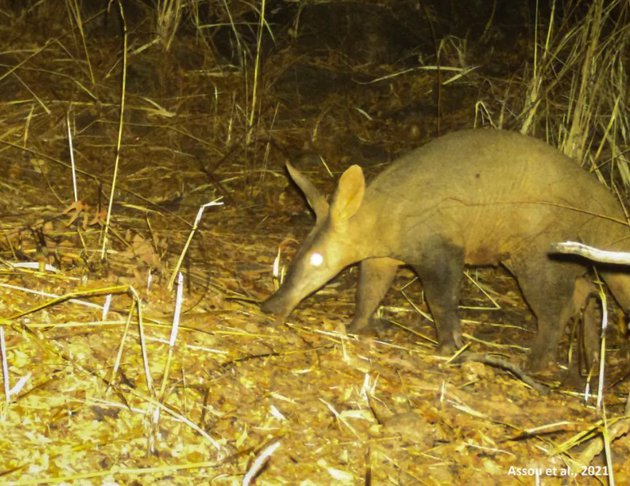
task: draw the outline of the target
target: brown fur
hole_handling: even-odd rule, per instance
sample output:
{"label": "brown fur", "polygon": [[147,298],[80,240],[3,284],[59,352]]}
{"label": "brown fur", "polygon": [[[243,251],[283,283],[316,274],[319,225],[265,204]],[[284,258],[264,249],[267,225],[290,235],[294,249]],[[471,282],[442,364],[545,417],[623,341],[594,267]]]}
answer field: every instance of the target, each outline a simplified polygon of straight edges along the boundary
{"label": "brown fur", "polygon": [[[524,296],[537,319],[538,333],[532,345],[530,365],[540,367],[553,358],[565,324],[586,302],[580,300],[580,289],[576,282],[586,271],[580,259],[549,255],[550,244],[567,240],[577,240],[607,249],[630,250],[629,235],[623,212],[614,197],[590,175],[557,150],[538,140],[512,132],[489,130],[466,130],[443,136],[398,159],[366,188],[361,168],[353,165],[343,174],[330,204],[299,171],[288,165],[290,175],[303,192],[316,214],[316,224],[300,249],[281,288],[263,304],[263,309],[284,319],[303,298],[317,290],[348,265],[361,262],[356,313],[349,328],[357,331],[367,325],[390,285],[397,267],[403,263],[412,266],[422,282],[426,298],[435,321],[440,348],[448,353],[461,345],[460,321],[457,312],[462,272],[465,265],[505,265],[517,279]],[[623,310],[630,310],[630,274],[603,269],[601,273]],[[312,253],[321,253],[324,262],[313,266]]]}

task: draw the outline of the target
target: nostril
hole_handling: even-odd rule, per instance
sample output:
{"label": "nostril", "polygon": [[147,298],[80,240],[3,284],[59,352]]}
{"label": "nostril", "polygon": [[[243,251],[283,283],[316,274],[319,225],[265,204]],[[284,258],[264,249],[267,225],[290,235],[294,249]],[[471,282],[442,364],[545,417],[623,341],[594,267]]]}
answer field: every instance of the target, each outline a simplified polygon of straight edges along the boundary
{"label": "nostril", "polygon": [[273,313],[273,304],[272,297],[271,297],[262,302],[260,306],[261,310],[265,313],[269,314]]}
{"label": "nostril", "polygon": [[281,287],[281,289],[272,295],[260,305],[261,310],[266,314],[270,314],[276,317],[278,322],[283,322],[291,312],[295,306],[295,304],[290,297],[283,292]]}
{"label": "nostril", "polygon": [[282,314],[282,310],[284,306],[277,292],[262,302],[260,307],[263,312],[269,314],[277,315]]}

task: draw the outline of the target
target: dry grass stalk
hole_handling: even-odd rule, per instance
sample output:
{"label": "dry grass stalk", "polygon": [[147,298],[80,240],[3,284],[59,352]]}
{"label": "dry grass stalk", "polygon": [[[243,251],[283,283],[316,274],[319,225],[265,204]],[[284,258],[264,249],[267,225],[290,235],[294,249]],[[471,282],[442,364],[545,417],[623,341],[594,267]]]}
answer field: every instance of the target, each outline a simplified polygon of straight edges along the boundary
{"label": "dry grass stalk", "polygon": [[185,4],[185,0],[157,0],[156,9],[156,31],[160,39],[165,51],[169,51],[178,29],[184,12]]}
{"label": "dry grass stalk", "polygon": [[[620,115],[627,109],[622,102],[628,83],[628,75],[622,61],[628,38],[628,24],[624,21],[630,13],[627,3],[621,0],[606,1],[598,0],[590,4],[587,11],[579,23],[574,21],[578,10],[578,2],[563,5],[567,18],[557,18],[556,1],[553,1],[544,44],[539,48],[537,23],[533,60],[533,73],[529,81],[521,131],[528,134],[536,126],[545,125],[548,131],[548,138],[556,140],[561,149],[570,156],[579,160],[585,160],[590,157],[589,152],[594,149],[596,157],[601,156],[604,146],[609,146],[612,157],[607,160],[616,160],[619,174],[625,186],[630,186],[629,160],[620,147],[627,145],[630,135],[627,117]],[[565,100],[565,114],[560,120],[553,114],[558,110],[551,107],[551,102],[557,103],[558,93],[569,90]],[[590,161],[586,164],[597,170],[596,164]]]}
{"label": "dry grass stalk", "polygon": [[90,77],[93,87],[96,83],[88,48],[87,45],[86,36],[80,6],[78,0],[65,0],[65,4],[71,19],[78,29]]}
{"label": "dry grass stalk", "polygon": [[260,80],[261,59],[262,51],[262,45],[263,33],[265,30],[266,23],[265,19],[266,11],[266,0],[261,0],[260,10],[258,13],[259,19],[256,48],[256,55],[254,61],[254,69],[252,83],[251,101],[248,109],[249,113],[248,118],[248,127],[246,139],[246,144],[249,145],[252,141],[254,124],[258,110],[258,95]]}
{"label": "dry grass stalk", "polygon": [[204,212],[206,208],[214,206],[220,206],[224,204],[218,199],[200,206],[195,219],[190,233],[177,262],[175,265],[168,283],[168,289],[172,290],[176,278],[180,271],[180,269],[186,255],[187,251],[194,236],[198,230]]}
{"label": "dry grass stalk", "polygon": [[119,7],[120,17],[123,27],[123,60],[121,80],[120,103],[118,134],[116,145],[116,150],[109,202],[105,223],[101,237],[102,241],[101,252],[101,259],[105,259],[106,252],[108,247],[108,233],[110,225],[113,206],[115,198],[122,144],[125,110],[127,70],[128,40],[126,22],[122,5],[119,1]]}

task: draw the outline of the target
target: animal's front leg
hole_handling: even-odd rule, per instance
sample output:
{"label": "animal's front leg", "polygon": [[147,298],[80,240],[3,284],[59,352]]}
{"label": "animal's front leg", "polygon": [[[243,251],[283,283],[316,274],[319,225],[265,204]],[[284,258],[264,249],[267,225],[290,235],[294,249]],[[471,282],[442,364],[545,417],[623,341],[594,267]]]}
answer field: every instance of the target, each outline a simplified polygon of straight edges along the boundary
{"label": "animal's front leg", "polygon": [[356,332],[369,326],[373,315],[380,304],[391,284],[400,263],[396,260],[389,258],[373,258],[362,261],[360,268],[360,275],[356,299],[357,305],[355,314],[353,320],[347,327],[349,331]]}
{"label": "animal's front leg", "polygon": [[412,265],[422,283],[426,300],[434,320],[441,354],[450,354],[462,345],[461,334],[461,325],[457,310],[460,298],[460,286],[463,273],[464,261],[464,253],[462,248],[449,243],[436,241],[423,252],[424,256],[421,263]]}

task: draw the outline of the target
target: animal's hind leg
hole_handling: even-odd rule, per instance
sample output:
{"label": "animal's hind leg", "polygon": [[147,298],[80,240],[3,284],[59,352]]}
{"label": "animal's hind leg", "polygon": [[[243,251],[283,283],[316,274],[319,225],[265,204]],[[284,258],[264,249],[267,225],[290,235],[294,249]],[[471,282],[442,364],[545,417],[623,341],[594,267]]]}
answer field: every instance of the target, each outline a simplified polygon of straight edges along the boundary
{"label": "animal's hind leg", "polygon": [[352,321],[346,328],[353,333],[369,326],[373,315],[389,288],[395,275],[400,262],[390,258],[374,258],[362,261],[360,268],[360,274],[356,300],[357,305],[355,314]]}
{"label": "animal's hind leg", "polygon": [[600,315],[599,301],[597,297],[597,288],[588,277],[579,277],[575,282],[574,292],[569,310],[575,324],[579,326],[577,334],[579,338],[577,342],[576,351],[573,355],[565,380],[569,383],[580,385],[582,381],[582,370],[589,371],[598,360],[599,347]]}
{"label": "animal's hind leg", "polygon": [[[581,317],[582,327],[582,349],[584,356],[584,362],[585,368],[589,369],[597,361],[599,349],[600,321],[599,303],[597,297],[597,288],[590,280],[584,277],[581,277],[576,280],[573,298],[574,312],[575,317]],[[580,368],[580,364],[576,362],[575,370],[579,376]]]}
{"label": "animal's hind leg", "polygon": [[555,360],[558,344],[568,320],[576,314],[576,306],[574,300],[574,294],[576,279],[583,270],[579,266],[562,262],[554,262],[544,258],[537,258],[531,255],[519,262],[510,262],[509,268],[516,277],[525,299],[537,319],[538,330],[536,336],[532,342],[528,362],[528,368],[538,370],[547,366],[549,362]]}
{"label": "animal's hind leg", "polygon": [[630,272],[629,274],[626,268],[625,271],[613,271],[607,270],[600,272],[609,289],[615,298],[615,299],[626,315],[630,314]]}

